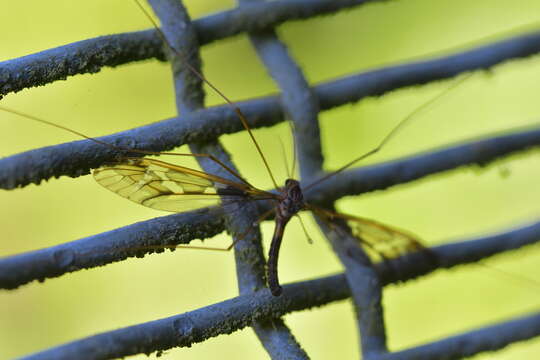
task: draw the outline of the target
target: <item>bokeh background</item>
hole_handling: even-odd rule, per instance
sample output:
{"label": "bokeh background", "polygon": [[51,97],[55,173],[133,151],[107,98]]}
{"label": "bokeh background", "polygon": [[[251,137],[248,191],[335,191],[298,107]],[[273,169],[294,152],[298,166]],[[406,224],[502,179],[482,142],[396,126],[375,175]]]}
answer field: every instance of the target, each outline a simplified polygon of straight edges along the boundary
{"label": "bokeh background", "polygon": [[[0,359],[19,356],[96,333],[182,313],[235,296],[236,287],[232,254],[185,250],[155,255],[76,273],[0,293]],[[367,5],[335,15],[280,26],[278,32],[312,83],[411,59],[454,52],[470,43],[484,43],[487,37],[503,38],[539,21],[540,3],[534,0],[514,2],[500,0],[452,1],[409,0]],[[462,238],[505,230],[537,219],[540,212],[540,162],[537,151],[528,151],[480,169],[469,167],[441,174],[388,190],[340,200],[339,209],[411,230],[431,245]],[[440,272],[410,283],[386,287],[384,303],[390,349],[402,349],[537,310],[540,300],[540,287],[476,265]],[[68,79],[6,96],[2,104],[95,136],[111,133],[171,117],[175,112],[169,66],[155,61],[145,61]],[[540,123],[540,60],[536,57],[504,63],[488,73],[478,73],[413,121],[382,153],[365,162],[376,162],[523,125]],[[65,177],[20,189],[0,192],[0,257],[78,239],[165,214],[129,202],[98,186],[90,175],[75,179]],[[130,0],[54,1],[27,0],[0,4],[1,61],[92,37],[149,28],[149,22]],[[402,90],[320,114],[327,169],[333,169],[372,147],[403,117],[450,85],[450,81]],[[239,100],[273,93],[277,90],[243,35],[204,47],[202,53],[205,75],[232,99]],[[313,359],[357,358],[357,339],[351,305],[346,301],[286,316],[286,322]],[[284,283],[340,272],[341,267],[315,227],[308,228],[316,243],[310,246],[294,222],[288,229],[280,260],[280,275]],[[0,156],[76,139],[72,135],[3,113],[0,117]],[[187,348],[168,350],[164,359],[261,358],[267,357],[250,328]],[[245,133],[221,138],[244,175],[261,188],[271,187]],[[540,249],[532,247],[488,261],[491,266],[529,278],[536,279]],[[255,132],[279,179],[286,177],[280,146],[273,140],[279,134],[290,151],[288,128],[283,125]],[[478,359],[529,359],[540,350],[540,340],[513,345],[497,354],[479,355]],[[233,1],[184,1],[193,18],[234,6]],[[225,233],[206,243],[229,244]],[[263,229],[267,242],[273,225],[265,222]],[[216,95],[208,94],[208,105],[222,102]]]}

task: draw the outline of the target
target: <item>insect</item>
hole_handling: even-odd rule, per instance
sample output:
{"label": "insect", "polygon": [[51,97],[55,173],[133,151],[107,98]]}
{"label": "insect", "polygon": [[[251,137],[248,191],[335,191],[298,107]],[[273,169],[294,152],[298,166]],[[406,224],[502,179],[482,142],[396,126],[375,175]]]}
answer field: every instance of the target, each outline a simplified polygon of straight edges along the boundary
{"label": "insect", "polygon": [[[194,205],[188,204],[199,200],[226,199],[226,201],[269,200],[274,201],[275,227],[268,255],[267,278],[269,289],[274,296],[279,296],[282,291],[278,278],[278,257],[286,226],[293,217],[303,210],[310,210],[329,223],[338,217],[351,224],[355,230],[353,233],[361,244],[368,247],[371,252],[376,254],[377,259],[387,260],[411,252],[424,250],[417,238],[402,231],[364,218],[336,213],[305,203],[299,180],[288,178],[277,194],[255,188],[234,171],[214,157],[201,154],[176,154],[199,157],[208,157],[233,176],[233,180],[155,159],[131,157],[123,157],[116,163],[109,164],[94,171],[94,177],[99,184],[119,195],[139,204],[159,210],[178,212],[200,206],[200,202]],[[249,127],[247,120],[240,110],[223,95],[221,96],[233,106],[242,124],[250,136],[274,184],[276,183],[267,161]],[[390,138],[407,119],[391,132],[376,149],[359,157],[332,173],[312,183],[307,188],[313,187],[381,149]],[[47,121],[2,107],[5,112],[11,112],[41,123],[51,124]],[[215,87],[186,61],[185,66],[212,87]],[[124,149],[84,136],[104,146],[119,150],[133,151],[133,149]],[[165,44],[178,56],[183,55],[171,47],[162,32],[158,30]],[[52,124],[65,130],[82,135],[78,132]],[[271,215],[271,211],[262,216],[261,220]]]}
{"label": "insect", "polygon": [[[309,209],[325,219],[342,218],[355,225],[357,237],[384,259],[396,257],[405,253],[422,249],[419,240],[412,236],[384,225],[363,218],[340,214],[321,209],[305,203],[299,181],[292,179],[287,179],[284,186],[278,194],[256,189],[245,183],[234,182],[221,177],[157,160],[141,158],[131,158],[114,165],[105,166],[94,171],[94,176],[98,183],[110,190],[137,203],[156,209],[175,212],[183,208],[188,200],[208,199],[219,196],[224,197],[229,201],[254,200],[271,200],[275,202],[275,228],[268,256],[268,284],[273,296],[279,296],[282,290],[278,280],[277,264],[280,246],[287,223],[301,210]],[[379,246],[387,249],[378,253]]]}
{"label": "insect", "polygon": [[[369,202],[369,199],[366,201]],[[410,203],[409,202],[409,204],[410,204]],[[405,205],[404,204],[404,206],[405,206]],[[401,209],[401,211],[402,211],[402,210]]]}

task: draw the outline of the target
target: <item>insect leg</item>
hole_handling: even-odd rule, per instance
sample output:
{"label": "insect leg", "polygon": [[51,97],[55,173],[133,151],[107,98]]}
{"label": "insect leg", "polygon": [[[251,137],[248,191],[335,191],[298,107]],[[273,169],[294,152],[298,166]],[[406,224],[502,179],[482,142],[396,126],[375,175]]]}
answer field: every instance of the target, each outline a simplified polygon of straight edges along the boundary
{"label": "insect leg", "polygon": [[263,221],[271,215],[275,210],[276,209],[272,208],[264,213],[245,231],[236,238],[229,247],[226,248],[226,250],[229,250],[233,248],[235,244],[246,237],[254,229]]}
{"label": "insect leg", "polygon": [[309,244],[313,244],[313,241],[309,234],[301,217],[299,214],[296,214],[295,216],[299,221],[301,225],[301,226]]}

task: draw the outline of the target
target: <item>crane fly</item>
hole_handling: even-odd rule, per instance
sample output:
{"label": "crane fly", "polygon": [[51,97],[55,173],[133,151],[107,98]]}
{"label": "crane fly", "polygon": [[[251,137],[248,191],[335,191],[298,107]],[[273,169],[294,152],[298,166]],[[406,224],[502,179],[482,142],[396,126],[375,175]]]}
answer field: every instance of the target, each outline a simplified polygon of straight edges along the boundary
{"label": "crane fly", "polygon": [[270,200],[274,202],[275,226],[268,255],[267,278],[269,289],[274,296],[280,296],[282,289],[279,283],[277,265],[280,247],[286,226],[293,216],[303,210],[310,210],[327,221],[331,221],[336,218],[345,220],[352,229],[352,235],[356,237],[373,259],[386,260],[414,251],[424,249],[417,238],[402,231],[374,221],[350,215],[337,213],[305,203],[299,181],[289,178],[277,194],[255,188],[246,182],[237,182],[215,175],[158,160],[146,158],[127,158],[116,164],[111,164],[94,170],[93,175],[99,184],[123,197],[140,204],[154,209],[175,212],[184,211],[205,203],[196,200],[247,201]]}
{"label": "crane fly", "polygon": [[[206,157],[215,162],[230,175],[231,179],[205,172],[155,159],[143,157],[125,157],[94,170],[92,174],[98,183],[109,190],[136,203],[158,210],[173,212],[181,212],[208,205],[209,200],[219,202],[223,205],[227,202],[270,201],[274,203],[273,209],[260,217],[257,223],[265,219],[274,211],[275,225],[268,255],[267,272],[267,283],[272,295],[279,296],[282,292],[278,276],[278,263],[279,251],[286,227],[290,220],[301,211],[307,210],[331,225],[338,219],[350,226],[350,235],[354,236],[373,262],[386,261],[411,252],[427,251],[416,236],[375,221],[351,215],[333,212],[308,203],[304,199],[303,191],[298,180],[289,177],[281,188],[276,185],[277,192],[261,190],[255,187],[226,165],[211,155],[202,154],[159,153],[148,151],[122,148],[87,136],[76,131],[37,117],[0,106],[0,110],[8,112],[42,123],[59,128],[100,144],[123,152],[138,153],[144,155],[177,155],[197,157]],[[185,62],[187,68],[215,91],[233,108],[252,140],[274,184],[276,183],[268,164],[244,116],[238,107],[205,78],[196,68]],[[312,188],[363,159],[379,151],[386,143],[413,114],[439,98],[440,94],[404,119],[389,133],[377,147],[308,185],[305,189]],[[170,44],[145,9],[135,0],[137,4],[154,25],[165,45],[177,56],[182,56]],[[241,240],[242,236],[230,245],[226,250],[231,249],[235,242]],[[337,230],[338,225],[331,226]]]}

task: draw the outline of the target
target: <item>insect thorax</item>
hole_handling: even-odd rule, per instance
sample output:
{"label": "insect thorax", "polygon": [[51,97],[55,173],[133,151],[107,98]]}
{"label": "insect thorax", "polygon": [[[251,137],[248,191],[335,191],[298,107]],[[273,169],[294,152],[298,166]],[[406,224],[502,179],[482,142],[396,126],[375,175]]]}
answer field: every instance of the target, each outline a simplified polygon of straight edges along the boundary
{"label": "insect thorax", "polygon": [[283,197],[278,206],[278,213],[283,217],[289,218],[296,214],[304,208],[303,194],[301,189],[300,184],[297,180],[291,179],[287,179],[285,182],[285,186],[282,193]]}

